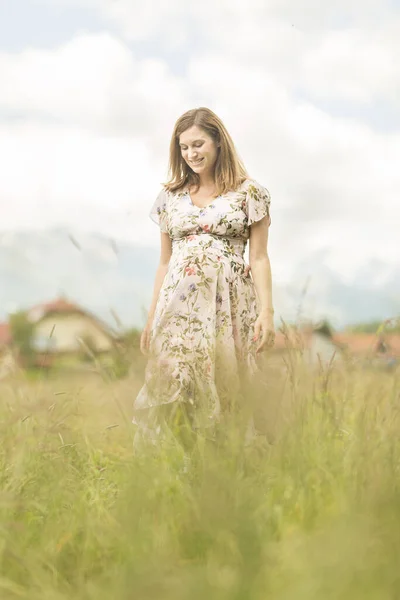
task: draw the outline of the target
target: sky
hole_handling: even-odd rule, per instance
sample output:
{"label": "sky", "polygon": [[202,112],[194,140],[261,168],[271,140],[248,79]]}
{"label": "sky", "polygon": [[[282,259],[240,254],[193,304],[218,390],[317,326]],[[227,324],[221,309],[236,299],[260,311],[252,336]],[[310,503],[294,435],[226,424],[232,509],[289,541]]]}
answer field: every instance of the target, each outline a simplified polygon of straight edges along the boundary
{"label": "sky", "polygon": [[180,115],[193,107],[208,106],[223,120],[251,177],[267,188],[271,195],[271,226],[268,245],[273,275],[278,283],[291,282],[305,257],[322,254],[325,262],[347,285],[374,260],[384,263],[383,276],[399,266],[400,190],[400,2],[396,0],[337,0],[329,5],[316,0],[205,0],[198,4],[180,0],[157,0],[144,3],[137,0],[0,0],[0,233],[65,227],[73,234],[95,232],[123,242],[156,247],[160,244],[158,227],[148,218],[150,207],[168,175],[168,150],[173,127]]}

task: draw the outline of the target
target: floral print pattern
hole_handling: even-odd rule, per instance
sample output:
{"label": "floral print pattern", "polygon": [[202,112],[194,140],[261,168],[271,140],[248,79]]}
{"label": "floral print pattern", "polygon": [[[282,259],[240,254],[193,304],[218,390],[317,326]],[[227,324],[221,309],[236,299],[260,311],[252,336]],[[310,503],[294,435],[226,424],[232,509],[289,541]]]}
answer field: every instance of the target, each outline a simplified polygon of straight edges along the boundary
{"label": "floral print pattern", "polygon": [[217,422],[223,410],[230,410],[231,394],[240,393],[259,369],[256,345],[252,340],[254,333],[254,323],[258,315],[256,293],[249,266],[245,263],[244,254],[250,231],[250,225],[266,216],[270,221],[270,195],[268,190],[252,179],[246,179],[237,190],[220,196],[203,208],[194,205],[187,190],[172,193],[162,188],[151,209],[149,217],[172,239],[172,253],[167,272],[160,290],[150,334],[149,356],[145,372],[145,381],[135,400],[133,422],[150,435],[158,434],[160,430],[160,415],[165,413],[164,407],[176,408],[182,402],[192,407],[193,427],[203,427]]}

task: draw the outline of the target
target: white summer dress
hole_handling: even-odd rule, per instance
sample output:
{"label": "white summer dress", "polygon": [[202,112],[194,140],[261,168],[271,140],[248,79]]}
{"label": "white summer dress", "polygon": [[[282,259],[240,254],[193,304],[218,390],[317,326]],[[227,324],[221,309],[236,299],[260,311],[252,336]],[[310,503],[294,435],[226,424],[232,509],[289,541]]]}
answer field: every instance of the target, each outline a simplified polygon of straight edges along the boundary
{"label": "white summer dress", "polygon": [[156,198],[149,215],[172,240],[172,255],[159,294],[150,335],[149,355],[145,371],[144,383],[135,400],[133,421],[141,432],[151,436],[158,435],[166,406],[174,410],[181,403],[192,407],[193,427],[208,426],[218,421],[224,410],[230,410],[232,397],[240,393],[245,402],[246,386],[260,373],[254,337],[254,323],[258,315],[256,293],[249,266],[245,263],[244,254],[250,231],[250,225],[266,216],[270,224],[270,192],[253,179],[246,179],[237,189],[220,196],[203,208],[194,205],[187,188],[175,193],[169,192],[163,187]]}

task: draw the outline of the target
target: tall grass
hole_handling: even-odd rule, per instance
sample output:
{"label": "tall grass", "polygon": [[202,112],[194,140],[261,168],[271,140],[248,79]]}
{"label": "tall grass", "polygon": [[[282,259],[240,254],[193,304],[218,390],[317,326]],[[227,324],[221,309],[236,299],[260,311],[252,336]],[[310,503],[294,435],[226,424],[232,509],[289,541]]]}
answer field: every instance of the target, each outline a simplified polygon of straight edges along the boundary
{"label": "tall grass", "polygon": [[141,383],[136,377],[108,382],[94,375],[29,382],[20,377],[0,384],[0,597],[6,599],[52,600],[65,599],[195,599],[357,600],[400,598],[400,406],[398,374],[369,371],[344,365],[311,373],[293,359],[282,372],[271,367],[270,384],[258,412],[264,434],[247,447],[233,425],[226,424],[225,434],[212,443],[199,435],[189,451],[175,438],[167,438],[137,454],[133,447],[134,427],[130,424],[132,403]]}

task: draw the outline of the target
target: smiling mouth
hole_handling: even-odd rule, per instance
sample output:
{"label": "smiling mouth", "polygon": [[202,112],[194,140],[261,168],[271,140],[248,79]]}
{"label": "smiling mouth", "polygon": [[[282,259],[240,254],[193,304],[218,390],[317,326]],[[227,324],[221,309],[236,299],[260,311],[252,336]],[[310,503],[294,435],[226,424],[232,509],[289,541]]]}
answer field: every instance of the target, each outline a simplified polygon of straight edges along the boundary
{"label": "smiling mouth", "polygon": [[202,161],[203,163],[204,158],[204,156],[200,161],[196,161],[196,162],[191,161],[190,164],[195,165],[197,165],[201,163]]}

